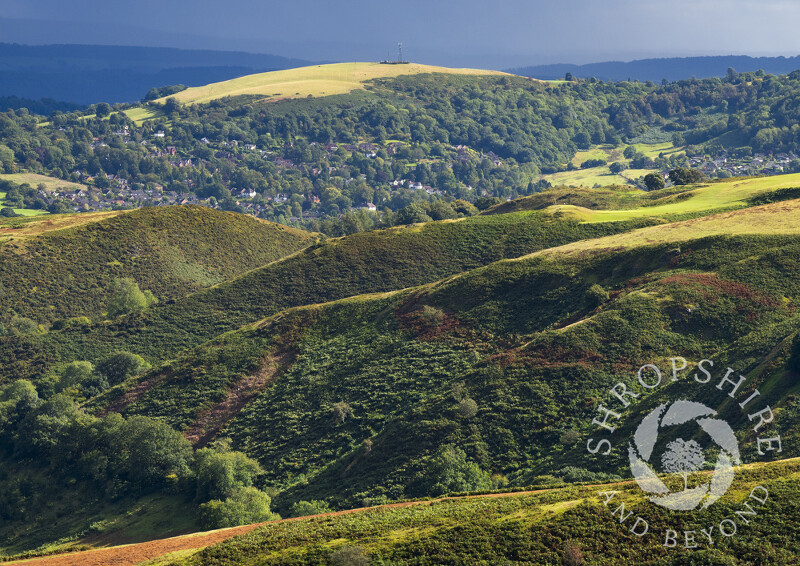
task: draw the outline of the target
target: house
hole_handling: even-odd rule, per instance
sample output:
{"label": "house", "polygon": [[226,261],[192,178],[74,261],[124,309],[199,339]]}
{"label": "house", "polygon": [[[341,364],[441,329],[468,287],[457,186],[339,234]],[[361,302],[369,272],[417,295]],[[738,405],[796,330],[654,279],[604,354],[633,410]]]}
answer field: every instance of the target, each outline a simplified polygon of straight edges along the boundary
{"label": "house", "polygon": [[158,130],[153,136],[153,137],[160,138],[164,138],[165,136],[165,132],[161,130]]}
{"label": "house", "polygon": [[373,212],[377,211],[377,208],[375,204],[368,202],[369,203],[365,203],[365,204],[362,208]]}

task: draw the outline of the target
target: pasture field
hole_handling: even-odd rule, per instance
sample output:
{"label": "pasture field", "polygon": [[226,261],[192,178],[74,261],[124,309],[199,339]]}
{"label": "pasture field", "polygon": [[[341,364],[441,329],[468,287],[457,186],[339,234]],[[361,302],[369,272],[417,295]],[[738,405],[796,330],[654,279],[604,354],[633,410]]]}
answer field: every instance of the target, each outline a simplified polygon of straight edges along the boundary
{"label": "pasture field", "polygon": [[[684,192],[667,196],[661,202],[657,201],[649,206],[644,203],[637,208],[621,208],[617,210],[592,210],[569,205],[559,205],[549,208],[552,213],[559,212],[586,222],[610,222],[644,217],[673,219],[677,216],[712,211],[721,211],[747,207],[747,200],[763,193],[800,186],[800,173],[780,176],[741,178],[699,186],[698,188]],[[643,197],[654,193],[638,193]]]}
{"label": "pasture field", "polygon": [[[628,169],[619,174],[615,174],[611,172],[608,165],[604,166],[560,172],[552,174],[543,175],[539,178],[546,180],[555,186],[581,186],[588,187],[630,184],[633,179],[640,178],[654,171],[650,169]],[[591,149],[577,152],[571,163],[577,168],[584,162],[591,159],[603,159],[609,164],[614,162],[631,163],[622,155],[626,145],[615,146],[609,145],[601,145]],[[651,158],[657,157],[662,153],[666,156],[681,152],[684,148],[677,148],[670,142],[655,144],[632,144],[638,151]]]}
{"label": "pasture field", "polygon": [[[430,73],[440,73],[466,75],[480,75],[505,74],[501,72],[471,69],[456,69],[418,64],[393,65],[354,62],[312,66],[272,72],[256,74],[198,87],[190,88],[170,96],[182,103],[202,103],[223,97],[245,95],[261,95],[268,99],[277,99],[315,97],[347,93],[363,87],[365,82],[374,79],[396,77],[402,75]],[[166,96],[157,102],[165,102]]]}
{"label": "pasture field", "polygon": [[0,220],[0,244],[10,239],[21,240],[57,230],[72,228],[110,218],[123,214],[127,211],[104,211],[98,212],[51,215],[44,217],[32,217],[4,219]]}
{"label": "pasture field", "polygon": [[[800,201],[794,200],[726,212],[664,225],[644,228],[621,234],[576,242],[534,253],[530,255],[569,255],[577,253],[619,250],[654,244],[677,243],[713,236],[766,235],[800,235]],[[588,210],[584,208],[581,213]]]}

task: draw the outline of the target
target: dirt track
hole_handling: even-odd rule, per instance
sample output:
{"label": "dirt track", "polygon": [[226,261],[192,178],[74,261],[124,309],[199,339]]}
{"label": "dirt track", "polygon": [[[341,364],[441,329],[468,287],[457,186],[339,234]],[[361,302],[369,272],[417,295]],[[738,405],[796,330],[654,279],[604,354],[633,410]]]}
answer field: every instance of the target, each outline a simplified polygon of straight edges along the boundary
{"label": "dirt track", "polygon": [[55,566],[129,566],[173,552],[181,550],[198,549],[215,544],[257,528],[261,524],[255,524],[199,534],[189,535],[109,548],[63,554],[7,563],[16,565]]}

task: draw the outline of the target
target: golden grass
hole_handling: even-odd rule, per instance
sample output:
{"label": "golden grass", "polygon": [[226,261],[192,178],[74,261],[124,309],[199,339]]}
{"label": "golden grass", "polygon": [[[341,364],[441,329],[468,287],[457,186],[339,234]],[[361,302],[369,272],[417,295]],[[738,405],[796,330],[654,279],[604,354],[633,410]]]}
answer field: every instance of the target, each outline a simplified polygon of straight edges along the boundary
{"label": "golden grass", "polygon": [[45,217],[24,219],[10,219],[0,222],[0,243],[13,239],[15,241],[37,236],[44,233],[78,226],[114,217],[124,213],[127,211],[104,211],[102,212],[50,215]]}
{"label": "golden grass", "polygon": [[[686,193],[665,197],[662,202],[656,201],[656,206],[651,206],[617,210],[594,210],[568,205],[558,205],[547,208],[549,212],[577,218],[582,221],[591,223],[621,221],[649,217],[667,217],[680,214],[697,213],[706,211],[743,208],[747,206],[746,199],[765,192],[800,186],[800,174],[792,174],[769,177],[740,178],[729,181],[703,185]],[[646,193],[640,193],[643,197]]]}
{"label": "golden grass", "polygon": [[800,200],[792,200],[755,207],[730,211],[690,220],[645,228],[621,234],[577,242],[535,253],[524,257],[532,257],[538,255],[558,255],[567,256],[579,253],[600,253],[612,250],[620,250],[649,245],[668,243],[678,243],[711,236],[734,235],[791,235],[800,234]]}
{"label": "golden grass", "polygon": [[[318,65],[265,73],[256,74],[185,90],[170,96],[182,103],[201,103],[228,96],[249,95],[260,95],[268,99],[301,98],[311,96],[316,97],[347,93],[363,87],[365,81],[380,78],[396,77],[402,75],[429,73],[441,73],[465,75],[500,75],[505,74],[495,71],[468,69],[456,69],[418,64],[396,65],[384,65],[377,63],[339,63],[327,65]],[[157,101],[164,102],[166,97]]]}
{"label": "golden grass", "polygon": [[13,182],[19,184],[27,183],[35,188],[40,184],[45,185],[45,189],[50,191],[62,188],[86,190],[87,188],[85,185],[53,177],[46,176],[33,173],[16,173],[14,174],[0,174],[0,179]]}

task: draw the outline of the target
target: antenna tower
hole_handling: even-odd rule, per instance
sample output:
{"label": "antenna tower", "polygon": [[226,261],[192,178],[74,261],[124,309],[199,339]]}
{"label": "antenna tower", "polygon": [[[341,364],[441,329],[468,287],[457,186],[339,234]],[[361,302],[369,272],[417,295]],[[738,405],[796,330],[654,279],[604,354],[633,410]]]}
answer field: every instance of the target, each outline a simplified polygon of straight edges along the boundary
{"label": "antenna tower", "polygon": [[402,47],[402,43],[398,43],[398,63],[402,63],[403,62]]}

